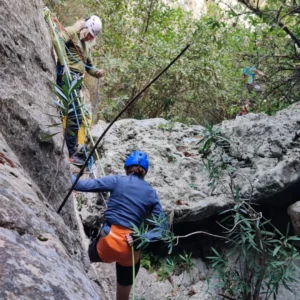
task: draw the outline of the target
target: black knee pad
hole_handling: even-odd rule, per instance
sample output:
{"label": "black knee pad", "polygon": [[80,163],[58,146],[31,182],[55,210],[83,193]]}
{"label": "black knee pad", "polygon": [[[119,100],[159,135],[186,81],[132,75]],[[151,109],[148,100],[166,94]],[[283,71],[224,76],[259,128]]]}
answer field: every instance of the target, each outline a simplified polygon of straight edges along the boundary
{"label": "black knee pad", "polygon": [[[132,266],[126,267],[128,266],[123,266],[118,263],[116,263],[117,282],[120,285],[124,286],[128,286],[133,284],[133,280],[132,276],[133,268]],[[140,267],[140,259],[135,265],[135,277],[136,277]]]}
{"label": "black knee pad", "polygon": [[91,261],[92,262],[101,262],[101,260],[98,254],[97,249],[97,243],[99,239],[100,238],[95,238],[97,239],[92,240],[89,246],[88,250],[88,254]]}

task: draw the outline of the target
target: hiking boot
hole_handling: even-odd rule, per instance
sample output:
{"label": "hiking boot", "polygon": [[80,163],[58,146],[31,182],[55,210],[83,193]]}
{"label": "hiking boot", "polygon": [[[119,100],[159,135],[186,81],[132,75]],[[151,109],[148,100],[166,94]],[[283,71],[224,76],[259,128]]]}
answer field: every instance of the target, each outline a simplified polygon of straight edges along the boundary
{"label": "hiking boot", "polygon": [[85,161],[81,159],[76,155],[73,155],[73,156],[69,158],[70,163],[75,165],[77,166],[81,166],[85,164]]}

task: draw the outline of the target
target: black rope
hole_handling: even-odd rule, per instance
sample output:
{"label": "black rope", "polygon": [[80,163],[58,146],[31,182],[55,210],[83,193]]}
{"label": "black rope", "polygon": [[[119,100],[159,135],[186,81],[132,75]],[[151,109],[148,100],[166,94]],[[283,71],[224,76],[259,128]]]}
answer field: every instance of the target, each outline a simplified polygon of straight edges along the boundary
{"label": "black rope", "polygon": [[112,121],[99,138],[94,146],[77,176],[75,181],[64,199],[57,212],[59,214],[74,189],[76,185],[83,173],[85,168],[100,142],[108,131],[112,126],[118,119],[136,100],[162,75],[182,56],[190,46],[190,44],[188,44],[167,66],[151,81],[135,96],[131,99],[128,103],[118,114]]}

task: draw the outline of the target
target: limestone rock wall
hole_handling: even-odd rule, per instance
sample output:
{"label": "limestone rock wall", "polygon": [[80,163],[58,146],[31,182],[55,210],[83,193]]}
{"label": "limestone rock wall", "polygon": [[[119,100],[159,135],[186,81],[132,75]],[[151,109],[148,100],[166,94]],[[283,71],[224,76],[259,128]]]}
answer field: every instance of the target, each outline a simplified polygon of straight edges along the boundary
{"label": "limestone rock wall", "polygon": [[[40,0],[23,1],[11,0],[2,0],[0,4],[0,113],[0,221],[0,299],[100,299],[101,292],[96,284],[88,278],[92,275],[89,262],[78,233],[79,224],[75,216],[74,202],[71,196],[60,217],[56,212],[70,186],[70,173],[66,150],[62,153],[62,140],[61,127],[50,129],[46,126],[57,122],[57,118],[48,116],[59,114],[50,104],[53,98],[48,80],[54,80],[55,65],[51,53],[51,43],[47,28],[43,18],[43,6]],[[62,154],[62,160],[52,196],[47,200],[57,167],[57,162]],[[56,137],[45,142],[40,137],[56,131],[60,132]]]}
{"label": "limestone rock wall", "polygon": [[[50,87],[49,80],[54,81],[55,64],[51,54],[51,40],[43,17],[42,2],[38,1],[22,2],[14,0],[10,1],[1,1],[0,8],[1,17],[0,42],[1,67],[0,72],[1,79],[0,86],[0,109],[1,113],[0,124],[0,130],[12,150],[17,153],[21,165],[37,184],[45,195],[49,192],[49,188],[56,170],[56,163],[61,152],[62,134],[58,135],[54,139],[44,142],[40,139],[47,134],[61,131],[60,127],[51,129],[46,126],[59,122],[58,120],[48,115],[58,115],[56,109],[51,106],[53,98]],[[70,174],[67,167],[63,164],[50,201],[54,207],[58,207],[69,183]]]}
{"label": "limestone rock wall", "polygon": [[269,202],[270,205],[287,205],[299,199],[285,198],[284,193],[272,204],[272,200],[276,194],[285,191],[289,188],[300,183],[300,104],[296,103],[288,108],[279,112],[274,116],[267,116],[264,114],[250,114],[243,118],[238,118],[234,121],[226,121],[222,123],[222,134],[231,141],[231,145],[228,156],[234,166],[238,169],[240,176],[240,184],[243,194],[249,195],[251,190],[250,181],[253,189],[252,196],[255,201],[260,202]]}
{"label": "limestone rock wall", "polygon": [[[208,171],[206,166],[207,162],[198,151],[200,147],[198,143],[205,134],[205,129],[200,126],[188,126],[178,123],[172,123],[162,119],[153,119],[149,120],[120,120],[113,126],[104,139],[99,149],[103,157],[102,162],[107,174],[112,173],[123,173],[124,161],[127,155],[134,149],[140,149],[146,151],[150,158],[150,169],[145,179],[156,188],[166,211],[175,213],[175,222],[188,222],[205,219],[224,210],[233,200],[229,185],[230,177],[221,173],[217,187],[213,190],[209,185],[210,180]],[[212,147],[212,153],[207,157],[213,160],[223,160],[229,168],[234,170],[234,181],[241,187],[241,197],[261,203],[278,206],[287,206],[292,202],[298,201],[297,195],[285,196],[285,192],[300,182],[300,104],[298,103],[272,117],[264,114],[251,114],[235,120],[225,121],[219,125],[222,135],[230,142],[229,147],[225,152],[220,151],[220,147]],[[100,136],[106,125],[96,125],[92,132],[96,138]],[[83,213],[87,212],[83,208]]]}

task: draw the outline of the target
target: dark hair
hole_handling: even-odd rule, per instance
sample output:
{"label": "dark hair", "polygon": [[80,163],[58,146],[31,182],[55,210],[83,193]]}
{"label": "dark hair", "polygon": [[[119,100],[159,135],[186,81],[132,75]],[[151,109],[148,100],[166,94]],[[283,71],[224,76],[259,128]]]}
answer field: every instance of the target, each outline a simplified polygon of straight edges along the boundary
{"label": "dark hair", "polygon": [[146,174],[146,173],[145,169],[140,166],[136,165],[135,165],[125,168],[126,172],[126,175],[132,174],[133,173],[138,176],[142,178],[144,178]]}

